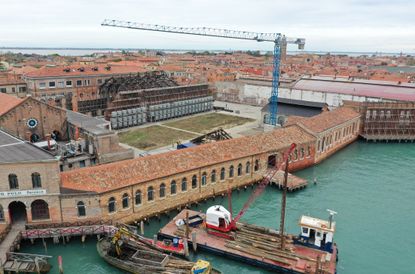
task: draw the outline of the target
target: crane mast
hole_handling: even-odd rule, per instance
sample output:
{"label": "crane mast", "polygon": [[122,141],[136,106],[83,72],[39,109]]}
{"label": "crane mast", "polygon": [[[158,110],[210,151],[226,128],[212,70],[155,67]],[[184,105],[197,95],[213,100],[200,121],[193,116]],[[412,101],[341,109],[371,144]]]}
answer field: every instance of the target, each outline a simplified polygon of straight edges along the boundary
{"label": "crane mast", "polygon": [[179,27],[160,25],[139,23],[135,22],[117,20],[105,19],[101,25],[106,26],[124,28],[171,33],[192,35],[213,37],[235,39],[256,41],[259,42],[274,42],[274,50],[272,82],[272,89],[271,96],[269,100],[270,106],[270,116],[265,121],[266,123],[274,126],[277,125],[278,95],[280,70],[281,52],[282,45],[291,44],[297,44],[299,49],[304,49],[305,42],[305,38],[287,38],[280,33],[268,33],[244,31],[233,30],[203,27]]}

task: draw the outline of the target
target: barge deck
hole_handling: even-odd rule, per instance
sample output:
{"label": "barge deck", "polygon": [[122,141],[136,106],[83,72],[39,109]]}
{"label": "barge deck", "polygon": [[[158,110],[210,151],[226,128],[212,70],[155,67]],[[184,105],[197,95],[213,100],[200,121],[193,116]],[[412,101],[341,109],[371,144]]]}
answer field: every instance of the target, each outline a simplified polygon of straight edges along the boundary
{"label": "barge deck", "polygon": [[[267,269],[284,273],[325,273],[336,274],[337,247],[333,244],[333,252],[331,253],[302,245],[294,243],[293,236],[287,236],[286,250],[280,250],[278,241],[272,238],[279,233],[275,231],[257,227],[269,232],[269,242],[265,244],[259,242],[254,239],[245,237],[241,228],[251,226],[242,223],[238,223],[239,230],[233,233],[234,240],[225,238],[211,234],[205,227],[204,222],[201,225],[189,228],[191,237],[188,237],[188,242],[193,244],[192,239],[197,243],[197,248],[203,250],[219,255],[244,262],[249,264]],[[161,239],[165,238],[172,239],[178,237],[183,237],[183,230],[176,225],[176,221],[180,219],[185,220],[187,211],[190,216],[199,216],[205,219],[205,214],[195,211],[185,209],[159,231],[158,235]],[[238,239],[244,239],[239,242]]]}

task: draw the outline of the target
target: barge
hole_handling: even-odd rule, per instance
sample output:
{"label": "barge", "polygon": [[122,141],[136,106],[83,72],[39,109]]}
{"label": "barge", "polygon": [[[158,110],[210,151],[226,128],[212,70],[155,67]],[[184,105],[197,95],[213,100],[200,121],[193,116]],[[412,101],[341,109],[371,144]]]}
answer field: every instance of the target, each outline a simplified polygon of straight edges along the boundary
{"label": "barge", "polygon": [[[208,209],[207,214],[185,209],[158,232],[159,239],[171,239],[185,236],[185,231],[188,230],[190,244],[196,244],[198,249],[209,252],[277,272],[301,274],[306,273],[336,274],[337,247],[333,240],[333,236],[335,232],[335,222],[323,220],[307,216],[302,216],[300,222],[301,232],[298,236],[286,235],[282,239],[278,231],[254,225],[238,222],[234,231],[228,232],[212,231],[212,220],[216,218],[218,223],[226,224],[226,219],[230,220],[230,213],[221,206],[215,206]],[[188,227],[175,224],[180,220],[186,221],[186,216],[203,218],[204,222],[198,226]],[[284,248],[281,249],[281,241],[284,241]],[[217,211],[216,215],[208,214]]]}

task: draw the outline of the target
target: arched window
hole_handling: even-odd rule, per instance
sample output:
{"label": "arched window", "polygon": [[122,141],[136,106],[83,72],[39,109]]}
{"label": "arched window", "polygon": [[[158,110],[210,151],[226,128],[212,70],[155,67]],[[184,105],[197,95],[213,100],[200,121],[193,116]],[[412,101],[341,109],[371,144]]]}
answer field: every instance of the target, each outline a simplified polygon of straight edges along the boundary
{"label": "arched window", "polygon": [[108,212],[111,213],[116,211],[116,201],[114,197],[111,197],[108,201]]}
{"label": "arched window", "polygon": [[4,212],[2,205],[0,205],[0,221],[5,221],[5,217]]}
{"label": "arched window", "polygon": [[192,187],[193,189],[197,187],[197,177],[198,176],[194,175],[192,177]]}
{"label": "arched window", "polygon": [[202,175],[201,180],[201,185],[204,186],[206,185],[207,181],[207,175],[205,171]]}
{"label": "arched window", "polygon": [[86,216],[86,210],[84,202],[80,201],[77,204],[77,211],[78,217],[82,217]]}
{"label": "arched window", "polygon": [[300,148],[300,158],[303,159],[305,154],[304,148]]}
{"label": "arched window", "polygon": [[255,160],[254,171],[258,171],[259,169],[259,160]]}
{"label": "arched window", "polygon": [[225,180],[225,168],[223,168],[221,169],[220,180]]}
{"label": "arched window", "polygon": [[142,201],[142,194],[140,190],[137,190],[135,193],[135,205],[141,205]]}
{"label": "arched window", "polygon": [[307,157],[311,156],[311,148],[309,145],[307,148]]}
{"label": "arched window", "polygon": [[124,193],[122,197],[122,206],[124,209],[129,207],[129,197],[127,193]]}
{"label": "arched window", "polygon": [[246,173],[249,174],[250,172],[250,164],[249,160],[246,164]]}
{"label": "arched window", "polygon": [[153,201],[154,199],[154,190],[152,186],[151,186],[149,187],[148,188],[147,193],[147,197],[148,201]]}
{"label": "arched window", "polygon": [[32,187],[35,188],[40,188],[42,187],[41,182],[41,177],[39,173],[32,173],[31,178],[32,176]]}
{"label": "arched window", "polygon": [[237,172],[238,176],[241,176],[242,174],[242,164],[240,164],[239,163]]}
{"label": "arched window", "polygon": [[229,169],[229,176],[231,179],[234,175],[234,168],[232,164]]}
{"label": "arched window", "polygon": [[44,200],[36,200],[32,202],[31,206],[32,220],[50,219],[49,213],[49,210],[48,205]]}
{"label": "arched window", "polygon": [[296,148],[294,151],[294,161],[298,160],[298,151]]}
{"label": "arched window", "polygon": [[187,191],[187,180],[188,179],[184,178],[183,177],[181,185],[181,190],[184,191],[182,192]]}
{"label": "arched window", "polygon": [[159,197],[161,198],[165,197],[166,187],[164,183],[163,182],[160,186],[159,193]]}
{"label": "arched window", "polygon": [[212,170],[211,175],[211,183],[215,183],[216,181],[216,170]]}
{"label": "arched window", "polygon": [[9,174],[8,178],[9,180],[9,185],[10,189],[17,189],[19,188],[17,175],[15,174]]}
{"label": "arched window", "polygon": [[175,180],[174,179],[171,183],[171,195],[173,195],[177,193],[177,185]]}

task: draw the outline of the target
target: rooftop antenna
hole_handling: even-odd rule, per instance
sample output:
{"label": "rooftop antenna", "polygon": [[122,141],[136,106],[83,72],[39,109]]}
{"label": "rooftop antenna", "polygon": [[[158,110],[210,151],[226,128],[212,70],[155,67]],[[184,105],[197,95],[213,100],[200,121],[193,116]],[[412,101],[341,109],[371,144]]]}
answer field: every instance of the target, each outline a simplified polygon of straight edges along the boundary
{"label": "rooftop antenna", "polygon": [[332,226],[333,218],[335,214],[339,214],[333,210],[329,209],[326,210],[329,212],[330,216],[329,217],[329,227],[331,230]]}

